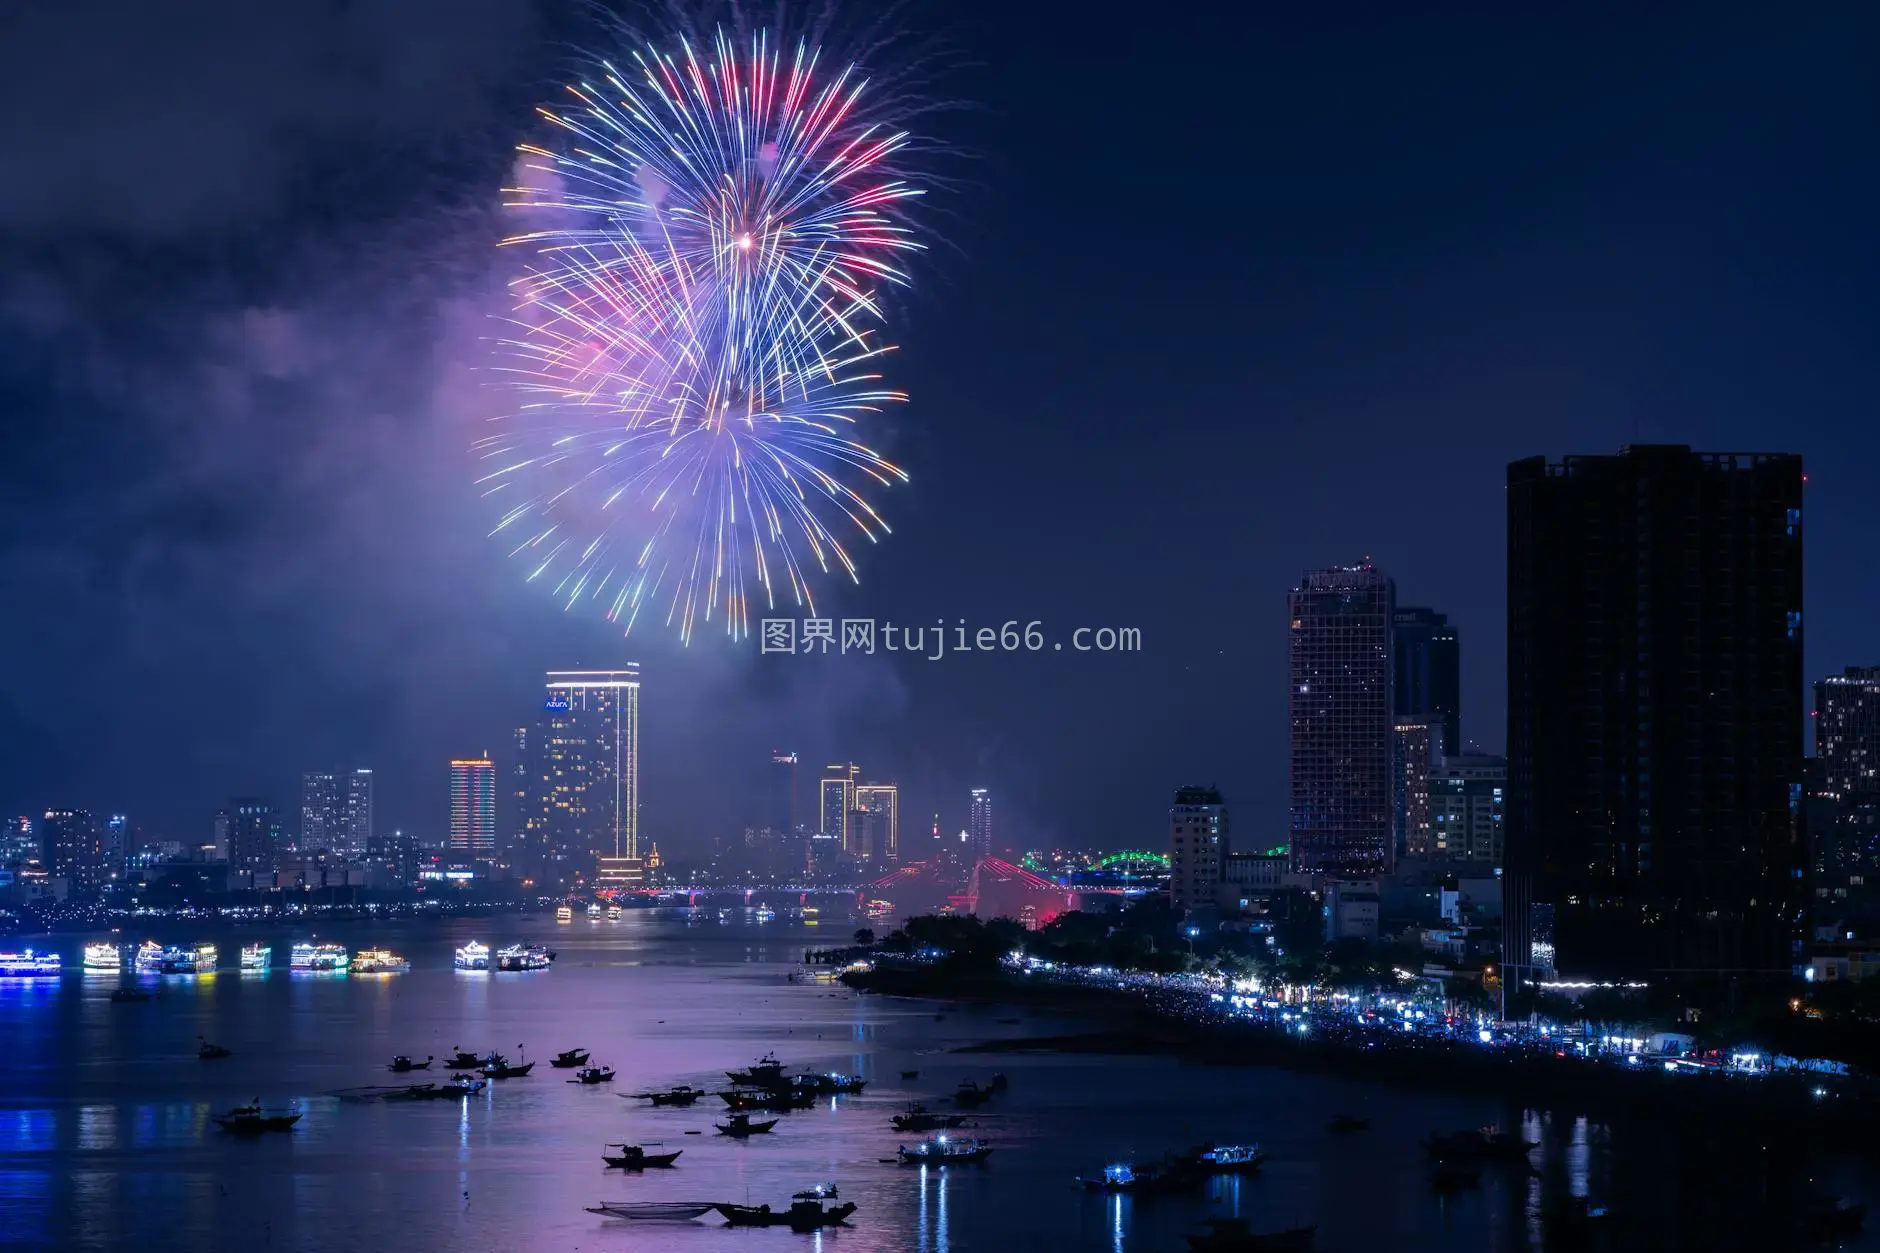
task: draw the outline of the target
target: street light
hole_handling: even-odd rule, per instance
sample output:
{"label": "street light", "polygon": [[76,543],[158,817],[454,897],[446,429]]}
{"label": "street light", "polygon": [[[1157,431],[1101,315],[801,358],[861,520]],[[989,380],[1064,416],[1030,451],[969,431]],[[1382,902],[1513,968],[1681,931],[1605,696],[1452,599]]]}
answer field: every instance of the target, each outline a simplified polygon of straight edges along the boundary
{"label": "street light", "polygon": [[1192,925],[1185,928],[1185,933],[1188,943],[1191,958],[1194,958],[1194,941],[1200,933],[1200,929]]}

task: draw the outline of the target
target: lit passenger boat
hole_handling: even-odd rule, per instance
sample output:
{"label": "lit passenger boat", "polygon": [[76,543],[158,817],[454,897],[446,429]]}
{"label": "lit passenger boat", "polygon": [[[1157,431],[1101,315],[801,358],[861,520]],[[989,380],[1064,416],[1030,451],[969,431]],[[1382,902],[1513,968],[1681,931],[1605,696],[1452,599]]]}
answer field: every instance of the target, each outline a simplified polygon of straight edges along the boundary
{"label": "lit passenger boat", "polygon": [[210,974],[217,970],[219,953],[216,945],[208,943],[199,943],[190,951],[191,973]]}
{"label": "lit passenger boat", "polygon": [[271,946],[258,944],[252,944],[243,947],[240,954],[240,967],[243,971],[268,969],[271,963]]}
{"label": "lit passenger boat", "polygon": [[351,957],[345,946],[334,944],[317,944],[303,942],[293,946],[290,953],[290,966],[293,970],[320,973],[343,972],[350,966]]}
{"label": "lit passenger boat", "polygon": [[83,967],[87,970],[96,970],[119,971],[122,965],[122,953],[117,945],[107,942],[88,943],[83,950]]}
{"label": "lit passenger boat", "polygon": [[12,978],[58,976],[61,972],[61,959],[57,953],[38,954],[31,948],[22,953],[0,953],[0,977]]}
{"label": "lit passenger boat", "polygon": [[490,951],[487,946],[477,941],[472,940],[454,951],[454,967],[459,970],[486,971],[491,968]]}
{"label": "lit passenger boat", "polygon": [[163,968],[165,950],[153,941],[144,941],[136,950],[133,960],[133,969],[139,973],[160,973]]}
{"label": "lit passenger boat", "polygon": [[354,974],[405,973],[411,968],[409,960],[398,956],[389,950],[383,949],[367,949],[359,952],[354,958],[351,969]]}
{"label": "lit passenger boat", "polygon": [[564,904],[557,908],[556,913],[556,921],[560,923],[572,922],[573,914],[571,906]]}
{"label": "lit passenger boat", "polygon": [[552,959],[547,950],[539,946],[510,945],[497,952],[497,968],[504,971],[523,971],[544,969],[548,967]]}
{"label": "lit passenger boat", "polygon": [[621,909],[619,905],[613,904],[608,907],[606,911],[606,919],[610,922],[616,922],[620,920],[621,916]]}
{"label": "lit passenger boat", "polygon": [[161,953],[159,970],[164,974],[188,974],[192,975],[196,973],[196,963],[193,951],[175,945],[164,948]]}
{"label": "lit passenger boat", "polygon": [[601,917],[603,912],[599,903],[590,903],[586,909],[587,916],[591,919],[597,919]]}

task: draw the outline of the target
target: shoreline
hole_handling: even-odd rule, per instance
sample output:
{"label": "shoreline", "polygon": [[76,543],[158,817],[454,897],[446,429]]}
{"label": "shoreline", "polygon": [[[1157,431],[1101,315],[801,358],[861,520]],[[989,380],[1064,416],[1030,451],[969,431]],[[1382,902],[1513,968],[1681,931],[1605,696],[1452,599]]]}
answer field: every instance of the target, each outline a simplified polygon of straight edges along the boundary
{"label": "shoreline", "polygon": [[1049,1054],[1168,1056],[1193,1066],[1263,1066],[1296,1072],[1325,1074],[1405,1088],[1499,1096],[1528,1105],[1570,1108],[1570,1113],[1643,1114],[1747,1124],[1772,1135],[1798,1136],[1839,1150],[1878,1152],[1871,1130],[1880,1115],[1880,1093],[1842,1082],[1830,1085],[1816,1076],[1773,1075],[1753,1077],[1670,1075],[1656,1067],[1625,1069],[1575,1058],[1547,1058],[1439,1044],[1383,1048],[1320,1038],[1295,1038],[1252,1023],[1179,1018],[1161,1010],[1143,992],[1023,981],[1006,975],[964,975],[934,967],[882,967],[842,976],[842,982],[861,992],[916,999],[1006,1005],[1092,1017],[1104,1025],[1094,1030],[1027,1038],[989,1039],[950,1050],[958,1055]]}

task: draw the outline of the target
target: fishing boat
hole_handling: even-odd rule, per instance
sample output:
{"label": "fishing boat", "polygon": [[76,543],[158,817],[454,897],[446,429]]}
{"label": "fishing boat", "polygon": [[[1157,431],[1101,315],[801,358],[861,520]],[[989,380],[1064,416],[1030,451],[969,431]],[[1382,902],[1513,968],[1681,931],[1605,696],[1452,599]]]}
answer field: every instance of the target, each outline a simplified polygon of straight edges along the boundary
{"label": "fishing boat", "polygon": [[775,1118],[759,1122],[753,1122],[748,1114],[737,1113],[730,1116],[728,1124],[715,1124],[719,1133],[738,1139],[746,1138],[751,1135],[771,1132],[779,1120]]}
{"label": "fishing boat", "polygon": [[619,905],[609,905],[606,911],[606,920],[610,922],[616,922],[620,920],[622,912]]}
{"label": "fishing boat", "polygon": [[1179,1157],[1178,1161],[1204,1173],[1215,1174],[1247,1174],[1256,1172],[1264,1165],[1265,1155],[1258,1144],[1245,1145],[1225,1145],[1210,1147],[1198,1147]]}
{"label": "fishing boat", "polygon": [[429,1083],[413,1085],[405,1090],[405,1095],[398,1099],[433,1100],[465,1097],[482,1091],[489,1085],[487,1080],[470,1075],[458,1074],[446,1082],[435,1084]]}
{"label": "fishing boat", "polygon": [[[657,1154],[647,1153],[642,1146],[626,1144],[604,1144],[603,1161],[607,1167],[632,1171],[672,1167],[683,1150]],[[619,1149],[621,1153],[613,1154],[605,1150]]]}
{"label": "fishing boat", "polygon": [[902,1114],[894,1116],[892,1120],[893,1129],[906,1133],[920,1133],[957,1128],[966,1124],[968,1116],[959,1114],[937,1114],[930,1111],[923,1105],[913,1104]]}
{"label": "fishing boat", "polygon": [[30,978],[56,976],[61,973],[61,958],[55,953],[40,954],[29,948],[23,953],[0,953],[0,977],[11,978]]}
{"label": "fishing boat", "polygon": [[615,1072],[612,1067],[600,1066],[589,1066],[579,1070],[574,1078],[565,1082],[585,1085],[593,1085],[610,1082],[615,1078]]}
{"label": "fishing boat", "polygon": [[444,1068],[454,1070],[476,1070],[481,1068],[489,1059],[488,1055],[482,1055],[462,1050],[458,1048],[452,1057],[444,1063]]}
{"label": "fishing boat", "polygon": [[259,944],[251,944],[243,947],[240,952],[240,969],[246,971],[266,970],[271,966],[271,946]]}
{"label": "fishing boat", "polygon": [[965,1108],[976,1108],[990,1100],[994,1093],[992,1089],[980,1087],[975,1081],[967,1080],[960,1085],[953,1098],[956,1104]]}
{"label": "fishing boat", "polygon": [[867,1081],[858,1075],[847,1075],[831,1072],[826,1074],[806,1075],[795,1078],[792,1082],[796,1088],[807,1090],[819,1095],[859,1095],[867,1085]]}
{"label": "fishing boat", "polygon": [[725,1072],[733,1085],[752,1086],[770,1086],[780,1081],[785,1067],[776,1057],[774,1053],[769,1053],[749,1068],[743,1071]]}
{"label": "fishing boat", "polygon": [[153,941],[146,941],[137,947],[133,957],[133,969],[139,973],[159,973],[162,969],[164,949]]}
{"label": "fishing boat", "polygon": [[302,942],[294,945],[290,952],[290,966],[292,970],[316,973],[335,973],[348,970],[351,960],[350,952],[343,945],[333,944],[319,944]]}
{"label": "fishing boat", "polygon": [[215,1060],[227,1058],[232,1055],[232,1050],[217,1044],[202,1040],[198,1054],[200,1060]]}
{"label": "fishing boat", "polygon": [[1078,1182],[1085,1190],[1116,1194],[1143,1194],[1191,1189],[1200,1182],[1200,1176],[1177,1159],[1163,1162],[1139,1163],[1120,1162],[1107,1165],[1099,1176],[1079,1176]]}
{"label": "fishing boat", "polygon": [[573,917],[572,909],[568,904],[563,904],[556,909],[556,923],[562,923],[571,922]]}
{"label": "fishing boat", "polygon": [[979,1139],[971,1137],[953,1137],[943,1134],[920,1142],[911,1148],[901,1145],[896,1151],[902,1164],[924,1164],[939,1165],[976,1163],[984,1160],[992,1152],[992,1147]]}
{"label": "fishing boat", "polygon": [[473,940],[454,950],[453,963],[455,969],[470,971],[486,971],[491,968],[490,951],[487,946],[477,941]]}
{"label": "fishing boat", "polygon": [[683,1222],[698,1218],[719,1207],[711,1203],[643,1202],[629,1202],[605,1203],[585,1208],[588,1212],[621,1219],[660,1222]]}
{"label": "fishing boat", "polygon": [[356,974],[399,974],[408,972],[410,968],[409,960],[398,956],[389,950],[376,948],[360,951],[354,958],[350,969]]}
{"label": "fishing boat", "polygon": [[1255,1233],[1244,1218],[1210,1218],[1208,1231],[1184,1236],[1191,1253],[1304,1253],[1313,1247],[1317,1226],[1308,1226],[1263,1233]]}
{"label": "fishing boat", "polygon": [[428,1070],[435,1058],[428,1056],[421,1062],[405,1055],[397,1055],[388,1065],[387,1069],[395,1073],[405,1073],[418,1070]]}
{"label": "fishing boat", "polygon": [[586,1049],[577,1048],[558,1053],[551,1061],[551,1066],[555,1068],[571,1069],[583,1066],[588,1062],[590,1054]]}
{"label": "fishing boat", "polygon": [[720,1204],[715,1207],[731,1227],[761,1227],[786,1226],[797,1232],[814,1232],[828,1226],[841,1225],[857,1208],[853,1201],[826,1208],[819,1199],[792,1200],[787,1210],[776,1211],[767,1205],[753,1207],[733,1204]]}
{"label": "fishing boat", "polygon": [[681,1086],[661,1092],[650,1091],[633,1094],[621,1094],[629,1099],[647,1099],[656,1107],[689,1107],[697,1102],[705,1094],[704,1090],[686,1086]]}
{"label": "fishing boat", "polygon": [[117,945],[107,942],[98,942],[85,945],[83,952],[83,967],[87,970],[99,970],[118,971],[122,965],[122,953]]}
{"label": "fishing boat", "polygon": [[500,1080],[527,1076],[533,1068],[534,1062],[511,1063],[500,1054],[493,1054],[486,1062],[482,1072],[485,1078],[493,1080]]}
{"label": "fishing boat", "polygon": [[131,1003],[148,1001],[152,999],[152,994],[140,988],[128,987],[121,987],[112,991],[109,999],[116,1003]]}
{"label": "fishing boat", "polygon": [[791,1088],[743,1088],[718,1093],[728,1108],[734,1111],[789,1111],[809,1108],[815,1104],[818,1096],[813,1091]]}
{"label": "fishing boat", "polygon": [[510,945],[497,952],[497,969],[504,971],[524,971],[546,969],[552,960],[547,950],[539,946]]}
{"label": "fishing boat", "polygon": [[257,1103],[235,1108],[226,1113],[212,1116],[212,1120],[225,1131],[240,1134],[255,1134],[271,1131],[288,1131],[303,1117],[300,1112],[292,1110],[264,1110]]}

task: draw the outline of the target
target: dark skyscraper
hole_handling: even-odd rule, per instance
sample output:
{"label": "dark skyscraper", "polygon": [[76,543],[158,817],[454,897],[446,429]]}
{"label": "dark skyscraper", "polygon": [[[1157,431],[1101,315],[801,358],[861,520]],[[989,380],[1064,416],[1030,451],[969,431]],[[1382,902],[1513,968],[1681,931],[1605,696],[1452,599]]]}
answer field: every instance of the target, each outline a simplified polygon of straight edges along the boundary
{"label": "dark skyscraper", "polygon": [[1508,470],[1508,758],[1505,964],[1551,967],[1567,977],[1649,977],[1655,972],[1789,972],[1797,932],[1804,860],[1797,833],[1802,786],[1802,465],[1793,455],[1699,453],[1683,446],[1639,446],[1613,455],[1515,461]]}
{"label": "dark skyscraper", "polygon": [[1293,866],[1300,872],[1331,877],[1361,877],[1389,871],[1394,861],[1392,647],[1393,583],[1368,563],[1307,572],[1290,595],[1290,810]]}
{"label": "dark skyscraper", "polygon": [[233,798],[226,812],[228,816],[228,858],[230,870],[238,875],[271,874],[277,869],[278,851],[278,823],[274,808],[263,800],[256,798]]}
{"label": "dark skyscraper", "polygon": [[52,809],[45,812],[39,827],[43,861],[51,876],[67,878],[73,892],[87,893],[99,890],[106,877],[103,828],[94,816],[86,810]]}
{"label": "dark skyscraper", "polygon": [[1463,751],[1460,729],[1460,670],[1458,634],[1445,615],[1427,608],[1399,607],[1393,613],[1393,712],[1399,719],[1431,717],[1440,723],[1441,741],[1435,753],[1454,756]]}
{"label": "dark skyscraper", "polygon": [[299,846],[302,852],[345,851],[348,841],[346,822],[345,791],[341,776],[331,771],[305,772],[302,777],[300,833]]}
{"label": "dark skyscraper", "polygon": [[795,753],[772,750],[766,788],[767,801],[764,824],[777,835],[785,837],[793,836],[796,828],[796,774],[798,759]]}

